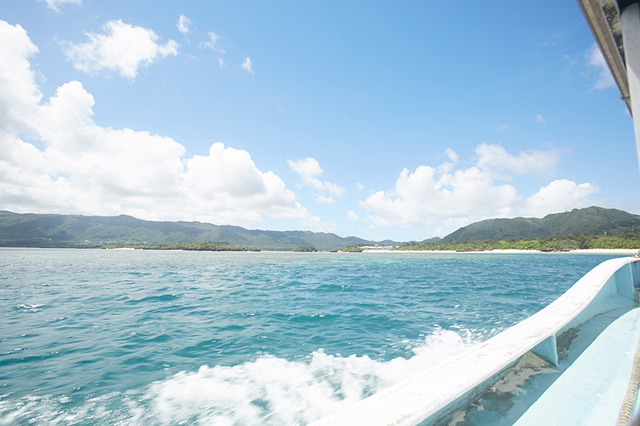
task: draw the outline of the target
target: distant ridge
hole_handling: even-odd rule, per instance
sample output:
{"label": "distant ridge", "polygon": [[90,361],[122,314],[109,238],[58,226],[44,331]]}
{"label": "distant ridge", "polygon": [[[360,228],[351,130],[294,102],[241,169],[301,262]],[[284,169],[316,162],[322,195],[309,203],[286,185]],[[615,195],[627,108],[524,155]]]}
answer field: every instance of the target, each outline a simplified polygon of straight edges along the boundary
{"label": "distant ridge", "polygon": [[607,209],[593,206],[586,208],[573,210],[569,212],[548,215],[542,218],[489,219],[473,223],[459,229],[443,238],[441,242],[455,242],[505,239],[526,239],[543,238],[552,236],[580,234],[591,235],[620,235],[626,233],[640,233],[640,216],[615,209]]}
{"label": "distant ridge", "polygon": [[21,214],[0,210],[0,246],[57,247],[96,246],[107,244],[130,243],[163,243],[219,241],[235,245],[256,247],[262,250],[292,250],[300,246],[312,246],[322,250],[352,245],[370,244],[373,242],[355,237],[344,238],[332,233],[319,233],[307,231],[279,231],[251,230],[236,226],[220,225],[196,222],[145,221],[127,215],[113,216],[95,216],[44,214]]}
{"label": "distant ridge", "polygon": [[[391,240],[375,242],[356,237],[341,237],[335,234],[306,231],[283,231],[251,230],[236,226],[220,225],[199,222],[171,221],[147,221],[125,215],[115,216],[95,216],[44,214],[21,214],[0,210],[0,246],[51,247],[93,247],[109,244],[158,243],[167,244],[181,242],[226,242],[233,245],[256,247],[262,250],[292,250],[301,246],[312,246],[322,251],[340,247],[375,244],[390,246],[402,244]],[[621,235],[625,233],[640,233],[640,216],[620,210],[592,206],[563,213],[551,214],[541,218],[490,219],[476,222],[461,228],[441,239],[433,238],[423,242],[462,242],[467,241],[547,238],[551,236],[580,234],[589,235]]]}

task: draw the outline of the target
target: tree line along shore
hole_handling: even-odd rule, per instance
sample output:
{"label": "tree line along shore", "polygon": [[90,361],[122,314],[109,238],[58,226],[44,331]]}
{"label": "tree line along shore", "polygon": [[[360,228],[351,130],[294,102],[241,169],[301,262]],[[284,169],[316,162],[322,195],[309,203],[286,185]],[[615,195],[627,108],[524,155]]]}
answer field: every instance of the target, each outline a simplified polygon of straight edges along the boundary
{"label": "tree line along shore", "polygon": [[101,246],[100,248],[109,249],[120,249],[125,248],[147,250],[172,250],[195,251],[251,251],[256,252],[261,251],[257,248],[237,245],[232,245],[226,242],[179,242],[177,243],[164,244],[158,243],[145,243],[123,244],[113,244]]}
{"label": "tree line along shore", "polygon": [[[440,241],[430,242],[410,242],[392,247],[372,246],[372,243],[331,248],[329,252],[360,252],[378,249],[389,251],[450,251],[463,252],[507,250],[551,252],[564,252],[576,250],[611,250],[615,249],[636,250],[640,249],[640,234],[624,233],[620,235],[603,235],[597,236],[581,234],[554,236],[542,238],[522,239],[500,239],[469,241],[445,242]],[[262,250],[257,247],[231,244],[227,242],[192,242],[186,241],[175,243],[163,243],[139,242],[104,244],[93,244],[66,242],[62,244],[49,241],[41,241],[37,244],[27,244],[3,245],[10,247],[38,247],[81,248],[159,250],[212,251],[258,252]],[[307,245],[286,249],[280,249],[275,251],[312,252],[322,251],[311,245]]]}
{"label": "tree line along shore", "polygon": [[502,239],[471,241],[449,242],[409,243],[394,248],[394,250],[416,251],[420,250],[437,251],[456,251],[460,252],[469,251],[514,250],[526,250],[548,252],[558,252],[576,250],[621,249],[640,249],[640,234],[626,234],[615,236],[598,236],[575,234],[576,235],[553,236],[544,238],[528,239]]}
{"label": "tree line along shore", "polygon": [[[632,250],[640,249],[640,234],[633,234],[627,233],[619,236],[596,236],[579,234],[555,236],[531,239],[500,239],[469,241],[447,242],[436,241],[423,243],[411,242],[393,247],[389,251],[447,251],[466,252],[504,250],[551,252],[565,252],[577,250],[613,250],[617,249]],[[361,252],[367,249],[363,244],[359,246],[348,246],[331,249],[332,252]]]}

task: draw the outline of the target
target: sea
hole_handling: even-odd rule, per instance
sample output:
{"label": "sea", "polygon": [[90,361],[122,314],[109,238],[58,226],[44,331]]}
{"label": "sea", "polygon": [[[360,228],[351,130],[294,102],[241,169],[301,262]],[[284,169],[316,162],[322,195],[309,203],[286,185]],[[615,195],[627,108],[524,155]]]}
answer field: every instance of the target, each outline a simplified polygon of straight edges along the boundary
{"label": "sea", "polygon": [[194,252],[180,251],[42,249],[1,248],[0,253],[0,424],[124,424],[304,425],[340,410],[378,391],[447,360],[539,311],[554,300],[597,264],[617,256],[592,254],[393,253]]}

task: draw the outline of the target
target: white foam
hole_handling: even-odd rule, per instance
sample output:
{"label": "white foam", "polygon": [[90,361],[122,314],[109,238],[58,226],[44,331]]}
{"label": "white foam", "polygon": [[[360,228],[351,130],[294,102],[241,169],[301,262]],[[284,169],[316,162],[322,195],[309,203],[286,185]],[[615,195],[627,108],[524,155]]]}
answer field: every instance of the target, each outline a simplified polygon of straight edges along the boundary
{"label": "white foam", "polygon": [[203,366],[196,372],[182,372],[165,381],[154,383],[147,394],[154,419],[163,423],[193,422],[217,424],[304,424],[319,419],[378,391],[403,380],[420,371],[430,368],[458,354],[472,346],[475,340],[471,333],[438,330],[413,349],[415,356],[407,359],[401,357],[385,362],[373,360],[366,356],[353,356],[344,357],[325,354],[322,350],[315,352],[305,362],[293,361],[267,356],[262,357],[254,361],[231,367],[217,366],[213,367]]}
{"label": "white foam", "polygon": [[40,308],[44,306],[44,304],[19,304],[21,305],[17,305],[16,308],[36,312],[38,311],[38,308]]}
{"label": "white foam", "polygon": [[437,330],[419,342],[403,342],[410,347],[415,355],[408,359],[400,357],[387,361],[378,361],[366,356],[350,356],[330,355],[318,350],[302,361],[291,361],[271,356],[263,356],[253,361],[234,366],[202,366],[195,372],[180,372],[165,380],[153,383],[145,389],[133,389],[124,393],[112,393],[89,398],[80,406],[72,404],[68,396],[28,397],[12,401],[9,394],[0,398],[0,425],[18,423],[38,422],[71,424],[86,421],[115,424],[209,424],[222,425],[245,424],[305,424],[326,416],[382,389],[406,379],[420,371],[431,368],[459,354],[474,345],[480,339],[467,330],[452,331]]}

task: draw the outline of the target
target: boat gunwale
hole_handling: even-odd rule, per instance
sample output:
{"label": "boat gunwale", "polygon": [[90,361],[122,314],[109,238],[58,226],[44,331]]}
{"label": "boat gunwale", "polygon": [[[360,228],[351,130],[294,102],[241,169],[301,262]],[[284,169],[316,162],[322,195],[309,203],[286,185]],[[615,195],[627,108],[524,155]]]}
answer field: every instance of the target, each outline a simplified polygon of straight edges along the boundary
{"label": "boat gunwale", "polygon": [[[640,277],[640,272],[636,273],[634,267],[640,258],[624,257],[604,261],[586,274],[557,299],[532,316],[467,350],[456,357],[379,392],[314,423],[318,425],[386,424],[393,425],[419,423],[440,418],[449,412],[463,400],[480,392],[498,379],[527,352],[534,351],[547,341],[555,348],[555,339],[565,331],[586,321],[597,314],[626,305],[633,305],[634,286]],[[615,278],[629,265],[629,277],[622,277],[622,284]]]}

